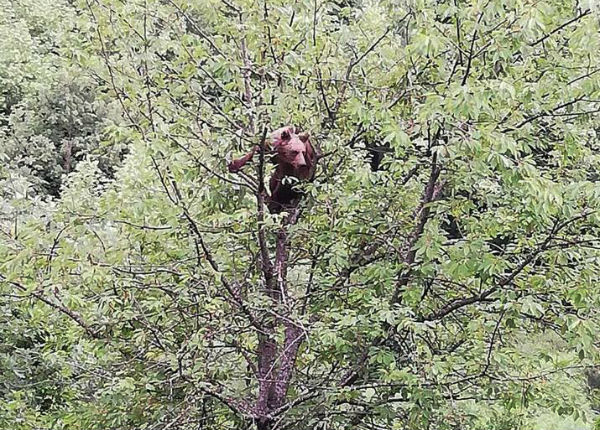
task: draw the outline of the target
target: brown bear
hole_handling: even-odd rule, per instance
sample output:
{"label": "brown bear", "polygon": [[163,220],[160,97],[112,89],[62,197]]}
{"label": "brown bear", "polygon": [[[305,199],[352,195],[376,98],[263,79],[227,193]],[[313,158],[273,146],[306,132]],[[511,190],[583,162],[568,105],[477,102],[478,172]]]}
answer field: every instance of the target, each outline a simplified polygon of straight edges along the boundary
{"label": "brown bear", "polygon": [[[294,182],[283,178],[291,177],[301,180],[312,180],[316,169],[317,155],[310,141],[308,133],[297,134],[294,126],[285,126],[271,133],[267,149],[272,155],[272,162],[277,166],[269,181],[270,195],[268,206],[270,213],[279,213],[284,209],[296,206],[301,196],[300,192],[294,188]],[[256,146],[246,155],[229,163],[228,167],[230,172],[238,172],[251,158],[260,147]]]}

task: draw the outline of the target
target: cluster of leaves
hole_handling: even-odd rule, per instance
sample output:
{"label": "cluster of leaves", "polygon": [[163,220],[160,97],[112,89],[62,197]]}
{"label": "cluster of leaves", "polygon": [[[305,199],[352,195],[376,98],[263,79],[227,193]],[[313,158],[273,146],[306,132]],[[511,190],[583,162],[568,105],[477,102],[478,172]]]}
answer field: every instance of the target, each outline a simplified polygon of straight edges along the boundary
{"label": "cluster of leaves", "polygon": [[[108,136],[103,136],[103,129],[118,117],[114,101],[102,97],[95,79],[88,77],[81,64],[70,61],[74,51],[81,45],[76,10],[66,2],[29,0],[17,2],[2,1],[0,16],[0,34],[2,54],[0,61],[0,86],[2,90],[0,101],[0,159],[5,167],[1,178],[16,180],[20,177],[26,179],[33,192],[44,195],[58,196],[63,176],[72,171],[77,163],[87,157],[97,159],[106,175],[110,175],[122,156],[124,149],[124,141],[112,146]],[[101,147],[101,139],[105,145]]]}
{"label": "cluster of leaves", "polygon": [[[554,0],[538,2],[491,0],[469,2],[384,0],[359,2],[208,0],[197,3],[174,0],[106,1],[81,3],[79,50],[107,96],[119,105],[125,121],[111,135],[132,145],[123,166],[108,183],[98,162],[79,162],[56,202],[34,200],[16,190],[10,194],[12,215],[3,219],[0,247],[0,289],[7,323],[3,366],[14,370],[3,381],[0,426],[105,429],[181,428],[334,429],[528,429],[541,407],[587,420],[582,391],[561,389],[598,362],[600,249],[599,120],[600,80],[599,15],[592,5]],[[287,124],[309,129],[323,153],[315,183],[303,184],[306,194],[295,218],[265,213],[257,180],[270,172],[262,163],[238,176],[227,173],[225,159],[259,142],[265,131]],[[35,375],[25,373],[35,359]]]}

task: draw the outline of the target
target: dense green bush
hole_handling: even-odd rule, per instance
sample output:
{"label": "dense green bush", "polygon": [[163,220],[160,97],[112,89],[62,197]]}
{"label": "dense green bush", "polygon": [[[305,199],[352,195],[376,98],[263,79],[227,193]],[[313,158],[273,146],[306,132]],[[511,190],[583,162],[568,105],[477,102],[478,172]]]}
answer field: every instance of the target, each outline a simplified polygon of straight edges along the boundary
{"label": "dense green bush", "polygon": [[77,12],[66,2],[48,2],[28,0],[15,3],[6,0],[0,13],[0,34],[2,54],[0,58],[0,86],[2,93],[0,100],[0,157],[8,168],[10,177],[22,176],[29,181],[34,192],[58,196],[64,175],[69,174],[78,162],[88,157],[98,160],[103,171],[108,175],[112,175],[124,152],[124,141],[116,145],[103,133],[106,126],[118,121],[119,113],[115,108],[116,103],[99,93],[98,84],[81,65],[68,60],[73,50],[77,48],[78,32]]}

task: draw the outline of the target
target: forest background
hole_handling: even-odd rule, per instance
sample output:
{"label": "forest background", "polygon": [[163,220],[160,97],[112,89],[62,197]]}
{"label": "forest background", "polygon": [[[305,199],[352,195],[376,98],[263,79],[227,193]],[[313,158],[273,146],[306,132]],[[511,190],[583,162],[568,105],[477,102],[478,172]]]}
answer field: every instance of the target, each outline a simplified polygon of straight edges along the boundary
{"label": "forest background", "polygon": [[[599,429],[600,265],[600,10],[596,1],[522,0],[306,0],[282,1],[219,0],[0,0],[0,429],[322,429],[487,429]],[[283,215],[268,213],[260,184],[274,169],[260,156],[236,175],[227,171],[227,162],[264,142],[265,134],[289,123],[308,132],[321,153],[314,181],[297,184],[305,193],[299,205]]]}

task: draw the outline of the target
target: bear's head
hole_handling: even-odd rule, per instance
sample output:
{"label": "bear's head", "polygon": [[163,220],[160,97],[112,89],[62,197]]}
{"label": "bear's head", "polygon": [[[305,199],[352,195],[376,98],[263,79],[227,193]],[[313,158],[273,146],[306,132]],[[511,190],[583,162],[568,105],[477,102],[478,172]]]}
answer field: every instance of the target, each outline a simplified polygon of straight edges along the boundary
{"label": "bear's head", "polygon": [[281,165],[290,165],[296,172],[300,173],[300,177],[305,176],[313,165],[313,150],[309,140],[309,136],[307,132],[298,134],[293,126],[286,126],[271,133],[271,141],[277,152],[277,163]]}

